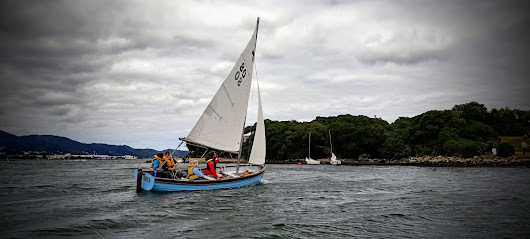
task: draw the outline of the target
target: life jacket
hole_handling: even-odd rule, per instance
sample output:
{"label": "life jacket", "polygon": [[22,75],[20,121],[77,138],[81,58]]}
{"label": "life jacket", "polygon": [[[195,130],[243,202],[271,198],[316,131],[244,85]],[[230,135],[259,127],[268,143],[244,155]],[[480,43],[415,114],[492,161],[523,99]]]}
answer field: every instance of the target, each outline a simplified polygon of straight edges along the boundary
{"label": "life jacket", "polygon": [[153,171],[154,165],[155,160],[158,160],[159,162],[158,168],[162,168],[161,165],[162,167],[161,163],[162,165],[162,159],[156,155],[154,155],[154,159],[152,160],[150,170]]}
{"label": "life jacket", "polygon": [[216,164],[217,166],[218,159],[216,158],[210,158],[210,159],[206,161],[206,170],[210,170],[208,166],[208,163],[211,161],[213,161],[214,165],[214,170],[215,170],[217,169]]}
{"label": "life jacket", "polygon": [[172,156],[170,155],[168,159],[167,160],[167,167],[173,167],[175,164],[175,162]]}
{"label": "life jacket", "polygon": [[191,179],[198,178],[200,177],[193,172],[194,167],[189,167],[188,170],[188,178]]}

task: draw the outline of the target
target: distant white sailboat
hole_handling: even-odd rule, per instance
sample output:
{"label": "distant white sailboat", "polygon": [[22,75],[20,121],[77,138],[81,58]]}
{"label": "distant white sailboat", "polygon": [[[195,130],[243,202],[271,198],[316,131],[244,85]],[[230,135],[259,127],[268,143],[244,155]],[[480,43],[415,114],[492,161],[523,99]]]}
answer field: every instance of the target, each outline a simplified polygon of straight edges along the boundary
{"label": "distant white sailboat", "polygon": [[310,149],[311,137],[311,133],[309,133],[309,140],[308,153],[308,157],[305,158],[306,163],[312,165],[317,165],[321,163],[319,160],[317,160],[311,159],[310,154]]}
{"label": "distant white sailboat", "polygon": [[341,161],[336,159],[338,158],[334,155],[332,145],[331,138],[331,134],[329,130],[330,141],[331,155],[332,155],[330,160],[330,164],[333,165],[340,165],[341,163]]}
{"label": "distant white sailboat", "polygon": [[333,165],[340,165],[341,163],[341,161],[339,160],[337,160],[337,158],[332,151],[332,155],[330,160],[330,164]]}

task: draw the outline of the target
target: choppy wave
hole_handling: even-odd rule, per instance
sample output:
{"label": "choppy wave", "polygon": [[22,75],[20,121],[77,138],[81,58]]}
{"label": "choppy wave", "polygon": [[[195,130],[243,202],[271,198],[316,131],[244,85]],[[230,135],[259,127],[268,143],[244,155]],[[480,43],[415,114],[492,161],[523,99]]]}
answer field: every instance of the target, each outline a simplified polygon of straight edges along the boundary
{"label": "choppy wave", "polygon": [[[525,209],[530,208],[530,168],[460,168],[378,167],[269,165],[261,183],[254,186],[235,189],[176,193],[158,193],[144,192],[136,195],[131,168],[148,165],[139,161],[89,161],[84,162],[46,161],[11,162],[0,167],[0,208],[4,215],[0,220],[1,237],[47,237],[51,238],[64,237],[87,238],[107,237],[130,238],[204,238],[206,231],[215,237],[252,238],[256,237],[275,238],[306,238],[443,237],[462,237],[471,238],[494,237],[527,237],[530,233],[530,216]],[[30,174],[17,168],[39,168]],[[160,235],[152,232],[165,232]]]}

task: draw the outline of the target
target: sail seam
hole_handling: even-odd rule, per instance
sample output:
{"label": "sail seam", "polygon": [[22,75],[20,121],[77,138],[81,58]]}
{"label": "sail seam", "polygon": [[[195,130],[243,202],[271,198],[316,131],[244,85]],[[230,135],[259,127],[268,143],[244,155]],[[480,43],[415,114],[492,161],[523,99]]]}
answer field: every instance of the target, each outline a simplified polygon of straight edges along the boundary
{"label": "sail seam", "polygon": [[211,106],[212,105],[208,105],[208,106],[215,114],[219,116],[220,119],[222,119],[222,116],[217,113]]}
{"label": "sail seam", "polygon": [[224,82],[222,85],[230,101],[233,107],[234,105],[233,101],[232,101],[230,96],[224,84]]}

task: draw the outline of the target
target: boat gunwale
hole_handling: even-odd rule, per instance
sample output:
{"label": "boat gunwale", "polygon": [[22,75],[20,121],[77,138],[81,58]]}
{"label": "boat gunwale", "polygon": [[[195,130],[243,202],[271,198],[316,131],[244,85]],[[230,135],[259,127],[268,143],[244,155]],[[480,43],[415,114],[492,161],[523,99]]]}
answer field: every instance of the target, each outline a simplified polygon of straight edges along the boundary
{"label": "boat gunwale", "polygon": [[257,172],[250,174],[246,176],[242,176],[235,178],[226,178],[215,180],[193,180],[185,179],[187,180],[177,179],[163,178],[159,177],[155,177],[155,183],[177,184],[184,185],[212,185],[237,182],[248,180],[257,177],[264,174],[266,168],[264,164],[261,169]]}

